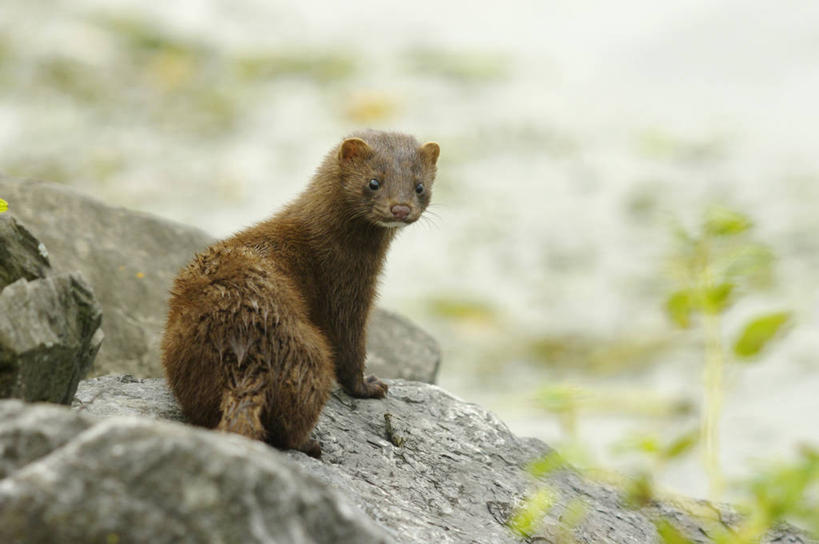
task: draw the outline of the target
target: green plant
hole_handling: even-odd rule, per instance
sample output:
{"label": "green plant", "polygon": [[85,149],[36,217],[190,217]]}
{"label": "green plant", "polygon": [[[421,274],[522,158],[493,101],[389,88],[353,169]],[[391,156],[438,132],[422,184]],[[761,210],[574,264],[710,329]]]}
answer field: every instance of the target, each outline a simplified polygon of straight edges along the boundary
{"label": "green plant", "polygon": [[[756,542],[766,529],[783,521],[794,521],[815,535],[819,535],[819,457],[819,450],[806,446],[801,448],[795,460],[788,463],[777,463],[762,468],[755,477],[740,486],[746,496],[745,520],[737,534],[743,538],[740,542]],[[738,542],[726,540],[725,542]]]}
{"label": "green plant", "polygon": [[[814,536],[819,535],[819,487],[819,451],[805,446],[800,450],[796,459],[788,463],[772,464],[763,468],[751,479],[738,485],[746,497],[739,507],[742,517],[738,523],[725,523],[719,516],[709,524],[708,531],[715,544],[757,544],[767,531],[783,522],[794,521]],[[667,544],[692,544],[691,540],[687,539],[668,519],[658,519],[655,523],[662,541]]]}
{"label": "green plant", "polygon": [[748,321],[738,336],[730,353],[724,344],[723,317],[732,304],[744,295],[769,283],[772,274],[773,252],[765,245],[750,238],[752,222],[746,215],[724,207],[715,206],[708,209],[697,232],[692,234],[681,227],[677,228],[677,248],[669,267],[675,287],[666,300],[665,308],[671,320],[679,327],[696,329],[701,336],[704,348],[704,392],[705,404],[701,424],[701,440],[703,447],[703,458],[712,500],[720,499],[724,483],[718,460],[719,442],[719,423],[724,395],[723,376],[726,363],[732,359],[749,360],[759,354],[765,347],[791,320],[790,313],[781,311],[757,316]]}
{"label": "green plant", "polygon": [[[615,452],[634,454],[643,462],[627,479],[604,469],[590,469],[590,458],[578,436],[577,425],[580,414],[603,407],[623,411],[624,405],[614,395],[563,385],[545,387],[538,394],[541,405],[559,417],[568,439],[564,448],[532,463],[529,470],[536,477],[544,476],[568,463],[584,467],[587,475],[594,473],[619,486],[627,503],[636,508],[651,504],[662,495],[654,483],[657,475],[701,445],[712,498],[718,500],[724,484],[717,458],[719,439],[719,422],[724,392],[723,373],[727,363],[751,361],[787,329],[792,320],[790,312],[779,311],[753,316],[736,332],[730,344],[725,341],[724,316],[736,301],[771,283],[774,258],[771,249],[751,238],[752,222],[746,215],[723,207],[710,207],[694,235],[679,226],[676,230],[678,244],[668,267],[675,287],[664,302],[667,314],[676,326],[696,332],[703,342],[705,407],[697,428],[674,436],[641,433],[627,438],[615,445]],[[763,535],[779,523],[792,521],[816,535],[819,531],[819,451],[804,446],[794,462],[765,466],[750,480],[733,484],[732,490],[743,496],[739,509],[741,516],[733,518],[717,506],[693,502],[687,505],[693,515],[701,520],[710,538],[718,544],[749,544],[759,542]],[[543,518],[555,505],[555,493],[547,487],[525,501],[508,523],[514,532],[525,537],[531,536]],[[660,540],[667,544],[688,544],[692,542],[674,521],[661,516],[654,520]],[[564,519],[565,542],[573,542],[572,530],[583,521],[583,505],[572,509],[571,523]]]}

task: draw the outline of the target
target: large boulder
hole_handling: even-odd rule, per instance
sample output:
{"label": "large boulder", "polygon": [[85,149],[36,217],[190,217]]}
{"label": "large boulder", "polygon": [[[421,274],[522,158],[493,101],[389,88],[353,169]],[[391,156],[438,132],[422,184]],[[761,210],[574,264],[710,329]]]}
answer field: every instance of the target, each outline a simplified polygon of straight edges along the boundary
{"label": "large boulder", "polygon": [[[143,377],[162,377],[159,348],[167,310],[168,293],[175,275],[195,254],[214,240],[201,230],[138,212],[106,205],[64,186],[40,182],[14,180],[0,177],[0,194],[9,204],[9,210],[25,223],[49,251],[52,266],[58,271],[80,271],[88,280],[101,303],[105,316],[104,328],[106,340],[95,362],[92,374],[126,373]],[[434,339],[406,320],[388,312],[377,310],[372,315],[368,343],[370,371],[384,377],[398,377],[434,383],[440,358],[440,351]]]}
{"label": "large boulder", "polygon": [[0,219],[0,398],[15,397],[31,401],[47,401],[67,404],[71,402],[80,379],[85,376],[91,367],[102,340],[101,321],[101,310],[90,287],[81,275],[75,272],[52,275],[45,246],[12,216],[4,214]]}
{"label": "large boulder", "polygon": [[[335,491],[282,454],[258,442],[235,435],[223,435],[177,424],[134,417],[118,417],[99,422],[70,410],[3,400],[0,404],[0,451],[8,476],[0,481],[0,542],[66,544],[82,542],[155,543],[199,542],[246,543],[315,543],[338,544],[381,543],[389,541],[385,532]],[[7,451],[12,453],[12,463],[5,461]]]}
{"label": "large boulder", "polygon": [[[571,469],[556,470],[537,482],[524,469],[529,462],[551,452],[541,441],[516,437],[495,416],[478,406],[458,400],[434,385],[397,380],[390,382],[390,393],[384,400],[356,400],[336,390],[324,410],[315,432],[324,452],[320,461],[297,452],[285,452],[287,459],[302,472],[309,473],[342,494],[385,530],[396,543],[520,542],[505,523],[529,492],[538,487],[548,488],[556,503],[531,541],[560,542],[570,531],[578,543],[660,543],[654,522],[661,518],[670,521],[695,543],[710,543],[707,523],[685,509],[668,503],[656,503],[641,509],[632,509],[617,490],[588,480]],[[118,417],[142,415],[177,418],[182,417],[163,380],[108,376],[82,382],[74,406],[83,415]],[[584,514],[575,526],[565,527],[562,517],[573,504],[582,504]],[[782,537],[782,542],[804,543],[809,541],[795,532],[771,534],[766,542]],[[221,456],[221,449],[207,450],[217,442],[197,440],[202,456]],[[280,459],[279,453],[267,448],[256,448],[257,455]],[[48,483],[58,488],[62,481],[79,476],[67,473]],[[214,441],[229,439],[214,433]],[[130,447],[122,447],[123,455],[130,455]],[[98,489],[118,489],[116,483]],[[18,504],[12,492],[8,504]],[[118,479],[116,469],[107,473]],[[26,496],[39,496],[33,490]],[[196,464],[190,470],[202,470]]]}

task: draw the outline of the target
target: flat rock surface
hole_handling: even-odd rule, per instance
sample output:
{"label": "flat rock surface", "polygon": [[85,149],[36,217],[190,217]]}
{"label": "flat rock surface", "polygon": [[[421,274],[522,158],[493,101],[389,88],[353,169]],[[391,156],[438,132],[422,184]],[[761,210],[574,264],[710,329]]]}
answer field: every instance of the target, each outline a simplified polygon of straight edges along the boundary
{"label": "flat rock surface", "polygon": [[[167,310],[168,292],[177,273],[196,253],[211,243],[213,238],[201,230],[139,212],[109,206],[65,186],[41,182],[21,181],[0,177],[0,194],[14,206],[9,209],[47,248],[55,271],[81,271],[92,287],[102,306],[105,316],[103,327],[106,339],[96,359],[92,374],[126,373],[143,377],[162,377],[159,348]],[[371,319],[368,365],[372,372],[383,377],[399,377],[429,382],[434,382],[440,360],[440,351],[435,340],[407,320],[388,312],[376,310]]]}
{"label": "flat rock surface", "polygon": [[[519,541],[504,524],[531,489],[548,488],[558,499],[537,533],[551,543],[566,532],[560,521],[568,505],[579,501],[584,507],[584,516],[578,525],[570,529],[579,543],[660,543],[653,521],[661,516],[670,520],[694,542],[710,542],[701,520],[672,504],[657,504],[640,510],[629,509],[620,494],[612,488],[587,480],[572,470],[560,470],[537,482],[524,469],[527,463],[550,452],[543,442],[516,437],[493,415],[479,406],[458,400],[436,386],[393,379],[388,397],[383,400],[356,400],[336,390],[323,413],[315,433],[323,448],[322,460],[315,460],[297,452],[285,452],[292,462],[340,492],[391,535],[397,543],[498,543]],[[86,415],[149,415],[178,414],[163,379],[135,380],[129,377],[107,376],[82,382],[73,407]],[[809,542],[800,536],[788,533],[791,542]],[[392,432],[388,433],[385,415],[389,416]],[[134,396],[142,396],[144,403],[133,402]]]}

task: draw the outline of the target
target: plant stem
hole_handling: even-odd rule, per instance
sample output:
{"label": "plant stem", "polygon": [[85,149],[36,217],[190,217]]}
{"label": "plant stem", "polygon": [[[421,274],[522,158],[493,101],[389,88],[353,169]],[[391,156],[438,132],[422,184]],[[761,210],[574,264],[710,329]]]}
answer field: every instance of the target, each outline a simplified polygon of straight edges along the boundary
{"label": "plant stem", "polygon": [[703,460],[709,483],[709,499],[713,501],[719,500],[723,490],[723,478],[719,461],[719,423],[721,415],[723,398],[723,371],[725,356],[722,341],[721,318],[719,314],[704,314],[705,344],[704,393],[705,410],[702,428],[702,441],[704,445]]}

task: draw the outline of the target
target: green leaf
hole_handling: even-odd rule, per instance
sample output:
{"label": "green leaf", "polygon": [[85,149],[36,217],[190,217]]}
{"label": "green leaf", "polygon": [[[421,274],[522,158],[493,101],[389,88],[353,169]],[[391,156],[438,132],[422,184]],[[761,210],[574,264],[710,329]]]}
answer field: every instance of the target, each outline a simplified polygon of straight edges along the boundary
{"label": "green leaf", "polygon": [[666,519],[660,519],[654,522],[661,539],[664,544],[691,544],[691,540],[687,538],[675,527]]}
{"label": "green leaf", "polygon": [[566,462],[557,452],[553,451],[549,453],[531,463],[528,467],[529,472],[536,477],[540,477],[551,473],[562,468],[566,467]]}
{"label": "green leaf", "polygon": [[777,312],[757,317],[746,324],[734,347],[734,352],[738,357],[747,358],[757,355],[776,334],[781,330],[784,325],[790,321],[792,315],[788,312]]}
{"label": "green leaf", "polygon": [[665,461],[670,461],[686,454],[696,445],[699,437],[699,429],[694,429],[678,436],[667,443],[663,443],[659,436],[652,434],[640,434],[625,438],[614,445],[613,451],[616,453],[635,453],[642,454]]}
{"label": "green leaf", "polygon": [[638,435],[628,436],[617,442],[613,445],[612,451],[616,453],[637,453],[653,455],[660,451],[661,446],[659,437],[653,434],[636,434]]}
{"label": "green leaf", "polygon": [[733,290],[734,285],[730,283],[723,283],[718,285],[710,287],[705,290],[702,301],[703,311],[710,314],[717,314],[723,312],[730,302],[730,296]]}
{"label": "green leaf", "polygon": [[8,204],[5,200],[1,199],[0,200],[0,213],[3,213],[7,211],[8,209]]}
{"label": "green leaf", "polygon": [[755,514],[772,525],[783,519],[795,521],[819,531],[819,521],[816,516],[819,506],[819,451],[806,446],[801,448],[796,459],[785,464],[775,464],[764,468],[745,485],[752,498],[751,505]]}
{"label": "green leaf", "polygon": [[740,279],[745,282],[757,286],[763,287],[770,284],[772,277],[775,258],[773,251],[766,245],[758,243],[747,243],[735,248],[726,254],[726,262],[723,271],[724,277]]}
{"label": "green leaf", "polygon": [[695,308],[694,303],[694,298],[689,288],[672,293],[666,301],[666,310],[669,316],[674,323],[683,328],[687,328],[690,326],[691,314]]}
{"label": "green leaf", "polygon": [[537,527],[541,522],[546,514],[553,506],[556,502],[556,493],[547,487],[539,490],[534,493],[526,499],[521,507],[508,522],[513,531],[525,537],[529,536],[534,533]]}
{"label": "green leaf", "polygon": [[746,231],[752,226],[752,222],[748,217],[741,213],[722,206],[713,206],[706,211],[704,223],[705,232],[714,236],[732,236]]}
{"label": "green leaf", "polygon": [[570,385],[555,385],[543,387],[538,393],[538,400],[543,408],[553,413],[563,413],[577,410],[583,394],[578,388]]}
{"label": "green leaf", "polygon": [[678,437],[667,446],[666,446],[662,452],[662,457],[667,460],[675,459],[685,454],[693,448],[697,443],[699,439],[699,430],[697,429],[686,433]]}
{"label": "green leaf", "polygon": [[647,505],[654,500],[656,493],[652,474],[648,472],[640,472],[640,473],[628,479],[624,490],[626,502],[633,508],[639,508]]}

